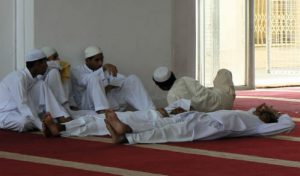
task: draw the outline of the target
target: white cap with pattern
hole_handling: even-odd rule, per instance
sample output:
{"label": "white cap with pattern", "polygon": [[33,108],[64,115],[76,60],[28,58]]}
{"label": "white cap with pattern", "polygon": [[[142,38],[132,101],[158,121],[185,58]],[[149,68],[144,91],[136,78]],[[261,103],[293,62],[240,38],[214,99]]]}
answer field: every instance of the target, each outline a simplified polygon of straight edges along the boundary
{"label": "white cap with pattern", "polygon": [[47,57],[49,57],[58,52],[53,48],[49,47],[44,47],[41,49]]}
{"label": "white cap with pattern", "polygon": [[90,46],[86,48],[84,52],[85,52],[85,58],[88,58],[96,55],[102,53],[102,50],[98,47],[94,46]]}
{"label": "white cap with pattern", "polygon": [[26,55],[26,62],[30,62],[38,60],[44,58],[46,58],[46,56],[41,50],[37,49],[32,49],[31,51],[30,49]]}
{"label": "white cap with pattern", "polygon": [[156,68],[153,74],[153,79],[157,82],[164,82],[168,80],[171,76],[172,72],[166,67],[163,66],[161,67]]}

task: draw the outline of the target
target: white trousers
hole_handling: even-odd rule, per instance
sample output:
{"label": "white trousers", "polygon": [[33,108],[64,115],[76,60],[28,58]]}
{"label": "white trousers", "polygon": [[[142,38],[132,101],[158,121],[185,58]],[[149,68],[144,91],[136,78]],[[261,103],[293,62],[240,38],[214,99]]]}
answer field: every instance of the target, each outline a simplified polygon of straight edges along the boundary
{"label": "white trousers", "polygon": [[[61,135],[66,137],[69,136],[80,136],[103,135],[108,135],[109,133],[106,127],[104,120],[105,117],[104,114],[98,114],[96,115],[86,115],[79,118],[77,118],[69,122],[64,123],[65,127],[66,127],[66,131],[61,132]],[[156,120],[161,118],[161,114],[158,112],[154,110],[150,110],[146,111],[138,111],[130,112],[132,111],[122,112],[116,112],[118,117],[123,123],[128,124],[130,125],[134,132],[135,131],[143,131],[148,126],[154,124]]]}
{"label": "white trousers", "polygon": [[64,85],[62,82],[59,70],[57,69],[50,69],[45,76],[45,81],[46,83],[49,87],[59,103],[62,105],[66,103],[68,100],[68,95],[66,91],[68,85]]}
{"label": "white trousers", "polygon": [[120,111],[125,110],[128,104],[137,110],[156,109],[151,99],[148,94],[139,78],[135,75],[131,75],[126,78],[122,86],[119,88],[112,89],[106,96],[104,85],[102,85],[98,78],[91,78],[88,83],[86,90],[82,92],[80,108],[83,109],[95,110],[95,111],[107,109],[109,108]]}
{"label": "white trousers", "polygon": [[45,83],[45,82],[40,80],[30,89],[28,99],[28,105],[32,111],[34,117],[23,116],[17,109],[9,111],[1,112],[0,115],[0,128],[5,129],[22,132],[25,131],[36,129],[42,130],[42,123],[38,114],[46,112],[50,112],[54,118],[65,116],[63,117],[69,117],[69,115],[61,105],[57,101],[53,94],[49,88]]}
{"label": "white trousers", "polygon": [[154,143],[177,142],[190,141],[202,139],[200,140],[209,140],[219,138],[227,135],[223,129],[223,125],[219,122],[210,118],[209,116],[203,113],[199,112],[188,112],[186,113],[179,114],[171,118],[167,118],[159,119],[154,123],[142,124],[144,126],[144,130],[134,131],[131,133],[126,134],[126,138],[127,138],[130,144],[139,143]]}

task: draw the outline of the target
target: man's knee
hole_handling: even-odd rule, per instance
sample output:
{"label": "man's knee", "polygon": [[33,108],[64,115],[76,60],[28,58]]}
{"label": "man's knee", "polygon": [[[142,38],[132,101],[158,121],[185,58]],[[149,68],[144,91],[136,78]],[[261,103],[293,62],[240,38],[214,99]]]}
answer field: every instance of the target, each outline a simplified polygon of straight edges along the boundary
{"label": "man's knee", "polygon": [[130,75],[126,78],[126,82],[135,83],[135,82],[139,82],[140,83],[141,82],[139,78],[140,77],[138,77],[135,75]]}
{"label": "man's knee", "polygon": [[48,70],[50,71],[48,72],[46,77],[50,78],[48,79],[54,78],[58,78],[59,77],[60,79],[60,73],[58,69],[50,69],[52,70]]}
{"label": "man's knee", "polygon": [[2,124],[1,128],[5,129],[10,130],[21,132],[24,132],[29,130],[33,128],[32,125],[32,123],[30,119],[28,118],[19,118],[17,119],[12,120],[8,119],[5,119],[2,123]]}
{"label": "man's knee", "polygon": [[87,89],[92,90],[96,88],[96,89],[100,89],[100,90],[104,91],[104,87],[105,85],[101,82],[103,81],[100,81],[98,76],[92,76],[88,81],[87,85]]}

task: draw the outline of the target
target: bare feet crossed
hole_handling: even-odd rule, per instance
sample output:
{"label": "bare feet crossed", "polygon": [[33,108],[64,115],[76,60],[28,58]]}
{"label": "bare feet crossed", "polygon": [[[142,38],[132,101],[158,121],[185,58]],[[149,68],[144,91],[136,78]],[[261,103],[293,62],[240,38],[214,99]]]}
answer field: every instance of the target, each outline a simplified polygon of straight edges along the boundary
{"label": "bare feet crossed", "polygon": [[106,112],[105,110],[105,117],[106,121],[107,121],[117,134],[122,135],[124,135],[126,133],[131,133],[132,131],[132,129],[126,124],[125,124],[121,121],[120,121],[115,112],[111,110],[107,110]]}
{"label": "bare feet crossed", "polygon": [[43,125],[43,132],[44,136],[48,137],[53,136],[59,136],[60,134],[60,133],[59,129],[57,125],[54,121],[50,113],[46,113],[44,116],[43,121],[42,119]]}
{"label": "bare feet crossed", "polygon": [[123,139],[125,138],[124,134],[122,135],[117,133],[108,121],[107,119],[104,119],[106,126],[106,127],[108,130],[112,138],[113,143],[117,144],[122,143],[123,143]]}
{"label": "bare feet crossed", "polygon": [[125,139],[125,134],[128,133],[132,132],[132,130],[130,127],[119,120],[116,113],[115,112],[111,110],[107,110],[105,113],[105,119],[104,119],[106,126],[108,130],[111,135],[113,143],[123,143],[127,142],[126,137]]}

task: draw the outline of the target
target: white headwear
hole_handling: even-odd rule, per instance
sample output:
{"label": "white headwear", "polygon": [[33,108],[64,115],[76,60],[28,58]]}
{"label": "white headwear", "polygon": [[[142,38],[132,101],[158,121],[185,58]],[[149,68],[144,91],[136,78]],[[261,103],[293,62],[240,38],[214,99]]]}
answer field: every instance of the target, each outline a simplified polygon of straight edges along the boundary
{"label": "white headwear", "polygon": [[49,47],[44,47],[41,49],[47,57],[49,57],[58,52],[53,48]]}
{"label": "white headwear", "polygon": [[46,56],[41,50],[37,49],[32,49],[31,51],[30,49],[26,55],[26,62],[30,62],[38,60],[44,58],[46,58]]}
{"label": "white headwear", "polygon": [[156,69],[155,70],[153,74],[153,79],[157,82],[164,82],[168,80],[171,76],[172,72],[166,67],[159,67]]}
{"label": "white headwear", "polygon": [[102,53],[102,50],[98,47],[94,46],[90,46],[86,48],[84,52],[85,52],[85,58],[88,58],[96,55]]}

